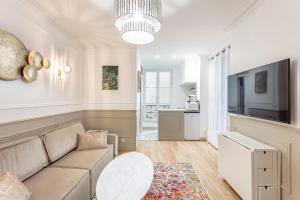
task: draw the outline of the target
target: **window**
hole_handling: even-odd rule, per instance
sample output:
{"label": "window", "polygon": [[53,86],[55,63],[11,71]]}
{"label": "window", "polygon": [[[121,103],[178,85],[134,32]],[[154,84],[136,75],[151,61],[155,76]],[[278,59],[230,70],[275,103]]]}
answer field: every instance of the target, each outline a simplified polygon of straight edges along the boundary
{"label": "window", "polygon": [[144,119],[147,120],[156,121],[157,119],[158,109],[165,108],[170,108],[171,106],[172,98],[171,71],[146,71],[145,74],[145,93],[144,97],[145,101],[144,106],[144,112],[145,110]]}
{"label": "window", "polygon": [[156,105],[157,101],[157,91],[156,93],[157,87],[157,73],[155,72],[146,72],[146,104],[149,105]]}
{"label": "window", "polygon": [[160,72],[159,75],[159,104],[162,105],[170,105],[171,103],[171,85],[170,72]]}

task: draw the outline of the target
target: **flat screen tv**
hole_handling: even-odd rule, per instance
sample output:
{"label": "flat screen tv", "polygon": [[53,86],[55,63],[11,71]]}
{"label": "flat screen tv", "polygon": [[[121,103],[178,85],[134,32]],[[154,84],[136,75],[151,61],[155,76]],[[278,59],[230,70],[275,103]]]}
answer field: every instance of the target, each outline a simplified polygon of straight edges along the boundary
{"label": "flat screen tv", "polygon": [[229,76],[228,79],[228,111],[231,113],[270,120],[286,123],[290,123],[290,59],[286,59],[281,61],[266,65],[253,69]]}

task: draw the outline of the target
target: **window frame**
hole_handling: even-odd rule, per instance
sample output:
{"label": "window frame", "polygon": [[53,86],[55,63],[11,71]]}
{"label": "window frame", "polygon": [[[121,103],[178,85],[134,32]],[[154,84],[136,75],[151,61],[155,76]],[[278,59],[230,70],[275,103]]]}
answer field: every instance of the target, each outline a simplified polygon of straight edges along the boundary
{"label": "window frame", "polygon": [[[156,74],[156,87],[153,88],[156,88],[156,104],[149,104],[150,107],[151,105],[156,106],[157,111],[158,110],[160,109],[160,106],[170,107],[174,104],[174,100],[173,81],[173,70],[171,69],[147,69],[143,71],[143,78],[144,76],[143,85],[143,89],[142,102],[143,117],[143,121],[157,121],[155,120],[147,120],[146,117],[146,106],[148,105],[146,102],[146,97],[147,89],[146,84],[147,78],[146,73],[149,72],[155,72]],[[160,78],[159,74],[163,72],[169,72],[170,76],[170,87],[160,87]],[[170,92],[169,97],[169,103],[167,104],[160,104],[160,88],[169,88]]]}

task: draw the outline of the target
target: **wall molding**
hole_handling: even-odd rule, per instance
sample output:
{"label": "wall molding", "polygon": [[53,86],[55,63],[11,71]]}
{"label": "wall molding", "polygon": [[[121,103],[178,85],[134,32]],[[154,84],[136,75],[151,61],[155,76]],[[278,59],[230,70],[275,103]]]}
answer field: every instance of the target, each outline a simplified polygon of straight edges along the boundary
{"label": "wall molding", "polygon": [[59,102],[57,103],[48,103],[30,104],[14,104],[0,105],[0,110],[20,109],[34,108],[47,107],[53,107],[70,106],[77,106],[82,105],[81,103],[77,102]]}
{"label": "wall molding", "polygon": [[136,104],[133,102],[89,102],[85,104],[88,105],[99,105],[108,104],[106,105],[114,104],[118,104],[125,105]]}
{"label": "wall molding", "polygon": [[82,111],[74,111],[76,112],[63,113],[61,114],[51,115],[43,117],[39,117],[31,119],[21,120],[13,122],[0,124],[0,143],[2,143],[16,139],[29,136],[36,135],[40,135],[44,133],[44,132],[63,125],[77,121],[82,121],[82,115],[83,117]]}
{"label": "wall molding", "polygon": [[123,102],[103,102],[101,103],[87,103],[83,105],[84,110],[103,110],[107,111],[112,110],[136,110],[136,105],[135,103]]}
{"label": "wall molding", "polygon": [[238,25],[247,18],[247,16],[253,12],[257,7],[263,3],[264,3],[265,0],[252,0],[248,3],[230,20],[224,28],[225,33],[226,32],[230,32],[231,31]]}

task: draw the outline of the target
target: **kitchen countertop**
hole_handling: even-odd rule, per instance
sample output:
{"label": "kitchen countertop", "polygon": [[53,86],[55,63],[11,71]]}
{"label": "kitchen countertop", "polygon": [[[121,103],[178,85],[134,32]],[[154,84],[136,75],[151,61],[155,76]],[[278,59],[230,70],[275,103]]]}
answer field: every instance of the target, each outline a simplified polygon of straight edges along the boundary
{"label": "kitchen countertop", "polygon": [[161,109],[158,111],[169,112],[177,112],[192,113],[200,113],[200,111],[192,111],[184,109],[179,109],[173,108],[175,109]]}
{"label": "kitchen countertop", "polygon": [[184,113],[200,113],[200,111],[193,111],[185,110]]}
{"label": "kitchen countertop", "polygon": [[180,111],[184,112],[186,110],[184,109],[179,109],[173,108],[175,109],[159,109],[159,111]]}

